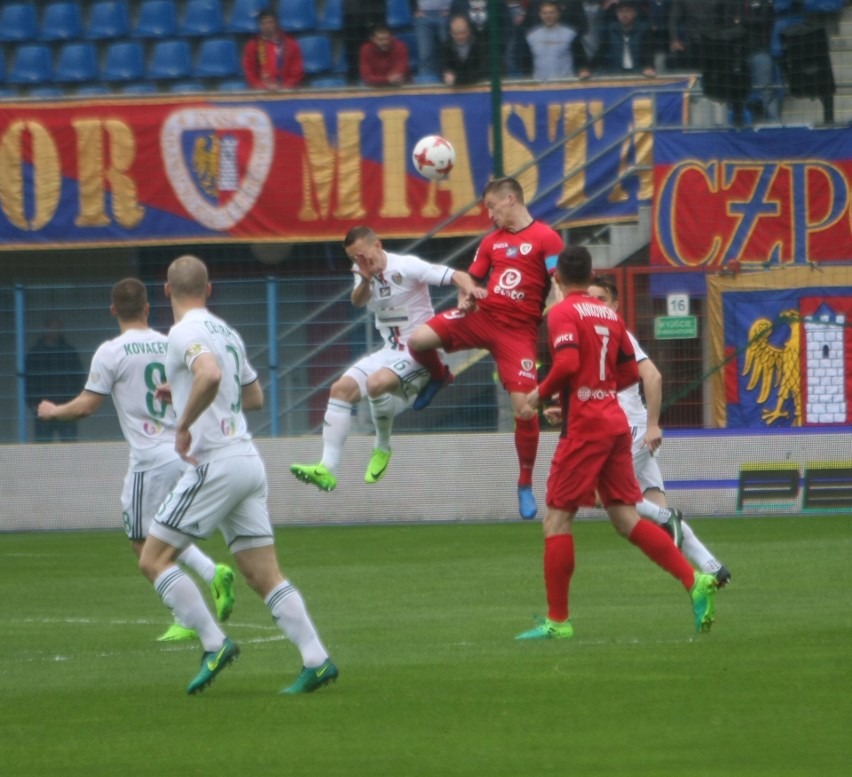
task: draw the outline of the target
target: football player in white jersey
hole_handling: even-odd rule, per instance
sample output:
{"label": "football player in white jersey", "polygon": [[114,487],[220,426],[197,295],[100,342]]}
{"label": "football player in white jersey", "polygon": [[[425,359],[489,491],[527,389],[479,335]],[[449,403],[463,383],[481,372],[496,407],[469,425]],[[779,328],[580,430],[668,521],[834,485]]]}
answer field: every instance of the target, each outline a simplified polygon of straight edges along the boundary
{"label": "football player in white jersey", "polygon": [[[618,399],[632,430],[634,471],[643,491],[644,500],[637,507],[639,514],[664,526],[690,562],[702,572],[714,575],[720,588],[731,580],[731,572],[716,559],[697,537],[689,525],[683,521],[681,511],[668,506],[663,479],[655,454],[662,444],[662,431],[659,425],[659,418],[662,401],[662,375],[641,347],[633,334],[628,332],[634,348],[645,398],[643,403],[638,383],[618,393]],[[616,312],[618,308],[618,290],[612,280],[604,276],[596,276],[588,293]]]}
{"label": "football player in white jersey", "polygon": [[196,257],[184,254],[169,265],[165,293],[171,302],[175,323],[169,333],[165,365],[170,384],[157,390],[158,398],[172,401],[177,418],[175,449],[190,464],[159,509],[145,543],[139,566],[165,604],[185,623],[197,631],[204,650],[200,669],[187,688],[191,695],[206,688],[220,672],[238,657],[239,647],[225,635],[209,611],[196,585],[175,562],[184,548],[197,539],[206,538],[219,528],[249,586],[262,598],[282,631],[300,650],[303,667],[295,682],[281,691],[288,694],[309,693],[336,679],[338,672],[309,617],[301,593],[283,576],[277,561],[267,503],[268,487],[264,464],[250,437],[244,412],[263,407],[263,393],[256,373],[248,360],[244,343],[237,330],[205,308],[211,289],[206,265]]}
{"label": "football player in white jersey", "polygon": [[[129,463],[121,499],[124,528],[138,558],[156,511],[187,466],[175,450],[175,417],[172,408],[156,398],[155,393],[159,384],[165,382],[166,337],[148,326],[149,305],[145,285],[135,278],[126,278],[113,285],[110,309],[118,324],[121,334],[99,346],[92,360],[90,374],[83,390],[75,399],[61,405],[45,400],[38,406],[38,416],[45,420],[70,421],[89,416],[98,410],[106,396],[111,396],[123,434],[130,447]],[[219,619],[223,621],[229,617],[234,604],[233,583],[234,574],[229,566],[216,563],[191,543],[176,560],[193,571],[210,586]],[[163,641],[179,641],[198,638],[193,630],[177,621],[158,640]]]}
{"label": "football player in white jersey", "polygon": [[383,348],[356,361],[332,386],[323,422],[323,452],[321,462],[315,465],[292,464],[291,471],[298,479],[326,491],[332,491],[337,485],[336,475],[345,441],[350,433],[353,407],[364,398],[368,398],[376,433],[373,453],[365,473],[365,483],[376,484],[385,474],[391,455],[390,440],[394,417],[410,406],[430,381],[429,359],[440,362],[436,351],[418,353],[416,361],[407,348],[408,337],[416,328],[434,315],[429,287],[455,285],[465,297],[483,298],[488,292],[477,286],[467,272],[429,263],[413,255],[402,255],[386,252],[376,232],[365,226],[351,228],[344,240],[344,250],[353,264],[355,283],[351,296],[352,304],[359,309],[365,307],[374,314],[376,327],[382,336]]}

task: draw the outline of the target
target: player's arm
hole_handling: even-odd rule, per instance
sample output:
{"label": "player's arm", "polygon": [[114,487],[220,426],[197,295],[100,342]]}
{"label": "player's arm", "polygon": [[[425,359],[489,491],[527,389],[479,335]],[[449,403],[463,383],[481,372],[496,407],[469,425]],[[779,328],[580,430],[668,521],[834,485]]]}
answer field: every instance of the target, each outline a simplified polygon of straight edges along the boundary
{"label": "player's arm", "polygon": [[182,414],[177,423],[175,449],[183,459],[194,464],[198,463],[188,455],[192,440],[190,427],[212,403],[217,395],[221,379],[221,370],[214,356],[208,351],[202,351],[192,362],[190,367],[193,377],[189,396]]}
{"label": "player's arm", "polygon": [[264,402],[264,395],[258,379],[241,387],[241,403],[243,411],[253,411],[262,409]]}
{"label": "player's arm", "polygon": [[42,420],[49,420],[72,421],[91,415],[99,409],[104,399],[103,395],[84,389],[78,396],[66,403],[58,405],[48,400],[43,400],[38,406],[37,410],[38,418]]}
{"label": "player's arm", "polygon": [[635,351],[625,328],[621,333],[616,360],[616,372],[615,376],[616,384],[616,390],[621,391],[640,381],[639,371],[637,365]]}
{"label": "player's arm", "polygon": [[487,290],[478,284],[467,272],[457,270],[452,273],[451,279],[452,283],[459,289],[458,302],[458,307],[461,309],[470,308],[474,306],[473,300],[485,298],[488,294]]}
{"label": "player's arm", "polygon": [[352,305],[357,308],[361,308],[367,305],[370,299],[371,293],[371,276],[364,272],[357,264],[351,269],[357,280],[350,297]]}
{"label": "player's arm", "polygon": [[643,444],[653,453],[662,444],[662,431],[659,424],[662,396],[662,375],[651,360],[647,358],[638,363],[638,370],[645,398],[647,413],[647,426]]}

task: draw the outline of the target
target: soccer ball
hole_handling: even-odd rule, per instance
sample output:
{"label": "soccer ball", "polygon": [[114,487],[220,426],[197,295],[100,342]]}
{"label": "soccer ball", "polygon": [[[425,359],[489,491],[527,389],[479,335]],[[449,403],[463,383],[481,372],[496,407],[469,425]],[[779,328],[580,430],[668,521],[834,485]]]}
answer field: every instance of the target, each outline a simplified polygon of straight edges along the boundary
{"label": "soccer ball", "polygon": [[429,135],[420,139],[415,146],[412,155],[413,164],[418,173],[430,180],[436,181],[445,179],[453,167],[455,160],[455,151],[451,143],[443,137],[436,135]]}

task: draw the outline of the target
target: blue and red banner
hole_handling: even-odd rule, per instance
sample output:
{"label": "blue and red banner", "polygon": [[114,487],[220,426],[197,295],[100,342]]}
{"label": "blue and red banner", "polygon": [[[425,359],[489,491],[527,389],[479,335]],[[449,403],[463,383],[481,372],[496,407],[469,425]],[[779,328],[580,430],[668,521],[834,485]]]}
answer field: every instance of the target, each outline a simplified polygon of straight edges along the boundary
{"label": "blue and red banner", "polygon": [[717,427],[769,429],[810,426],[845,426],[852,423],[852,338],[849,323],[852,319],[852,266],[829,266],[798,268],[777,268],[767,272],[707,276],[709,315],[713,363],[720,366],[713,377],[713,425]]}
{"label": "blue and red banner", "polygon": [[[279,96],[189,96],[154,98],[96,98],[45,103],[0,102],[0,249],[55,246],[240,241],[253,243],[339,240],[352,225],[368,223],[385,237],[420,237],[461,212],[463,216],[440,228],[440,235],[478,234],[490,226],[478,196],[493,173],[491,145],[491,95],[486,87],[457,90],[423,86],[404,90],[297,92]],[[504,171],[518,171],[534,215],[552,222],[570,224],[635,220],[641,203],[650,201],[653,136],[643,128],[683,125],[687,79],[661,79],[650,82],[615,82],[517,86],[503,91],[502,111]],[[417,139],[428,134],[442,134],[453,143],[458,159],[448,180],[433,184],[416,174],[410,156]]]}
{"label": "blue and red banner", "polygon": [[659,131],[655,138],[654,179],[651,260],[655,265],[717,268],[733,263],[747,268],[748,264],[801,265],[810,262],[845,261],[852,257],[852,133],[847,129],[764,128],[757,131]]}

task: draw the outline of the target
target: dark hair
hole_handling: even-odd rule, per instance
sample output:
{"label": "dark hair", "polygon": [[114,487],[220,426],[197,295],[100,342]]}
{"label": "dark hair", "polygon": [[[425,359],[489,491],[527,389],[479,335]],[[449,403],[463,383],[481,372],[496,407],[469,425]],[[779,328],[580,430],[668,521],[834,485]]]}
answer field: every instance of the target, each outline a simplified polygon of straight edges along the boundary
{"label": "dark hair", "polygon": [[264,7],[257,12],[256,16],[258,24],[260,23],[263,18],[271,17],[277,21],[277,16],[274,10],[270,7]]}
{"label": "dark hair", "polygon": [[352,245],[359,240],[364,239],[373,242],[378,239],[377,234],[370,227],[364,226],[357,226],[351,228],[347,233],[343,242],[343,247],[346,248]]}
{"label": "dark hair", "polygon": [[524,203],[524,194],[523,189],[517,179],[510,177],[503,177],[491,181],[484,187],[481,197],[483,199],[490,194],[501,193],[509,193],[513,194],[518,202],[523,205]]}
{"label": "dark hair", "polygon": [[146,288],[142,282],[135,278],[126,278],[113,285],[111,298],[117,318],[123,321],[135,321],[143,318],[147,301],[147,293]]}
{"label": "dark hair", "polygon": [[595,275],[589,285],[597,286],[606,290],[611,298],[613,302],[618,301],[619,296],[618,292],[618,288],[614,280],[609,276]]}
{"label": "dark hair", "polygon": [[557,265],[557,272],[560,278],[566,285],[575,286],[589,286],[592,276],[592,259],[588,249],[583,246],[572,245],[563,249],[558,258]]}

